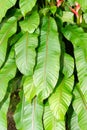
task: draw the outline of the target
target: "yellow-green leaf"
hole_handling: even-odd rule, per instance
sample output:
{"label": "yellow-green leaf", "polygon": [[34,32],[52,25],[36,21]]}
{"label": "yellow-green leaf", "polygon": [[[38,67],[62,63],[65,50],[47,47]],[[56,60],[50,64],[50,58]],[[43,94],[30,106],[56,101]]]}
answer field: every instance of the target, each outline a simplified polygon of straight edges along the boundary
{"label": "yellow-green leaf", "polygon": [[17,0],[0,0],[0,23],[2,19],[5,15],[8,9],[15,5],[16,1]]}
{"label": "yellow-green leaf", "polygon": [[37,0],[20,0],[19,3],[20,8],[23,15],[24,16],[29,12],[30,12],[35,5],[36,1]]}
{"label": "yellow-green leaf", "polygon": [[25,18],[24,20],[20,22],[20,26],[23,32],[24,30],[25,32],[28,31],[29,33],[33,33],[35,30],[35,28],[36,30],[39,25],[40,20],[39,15],[37,12],[38,11],[33,11],[32,14],[26,17]]}
{"label": "yellow-green leaf", "polygon": [[16,31],[17,27],[17,21],[15,17],[10,17],[12,18],[8,19],[6,23],[4,23],[0,31],[0,68],[4,62],[7,50],[7,44],[8,38],[12,36]]}

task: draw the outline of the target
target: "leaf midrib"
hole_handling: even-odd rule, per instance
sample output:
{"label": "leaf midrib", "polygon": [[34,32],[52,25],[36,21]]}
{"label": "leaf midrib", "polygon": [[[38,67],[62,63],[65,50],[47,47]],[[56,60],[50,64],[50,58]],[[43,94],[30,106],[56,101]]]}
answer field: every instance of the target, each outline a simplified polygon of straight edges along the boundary
{"label": "leaf midrib", "polygon": [[25,50],[26,58],[26,66],[27,68],[28,60],[27,62],[28,58],[28,46],[29,42],[28,31],[26,34],[26,52]]}
{"label": "leaf midrib", "polygon": [[50,23],[50,17],[48,20],[48,24],[46,37],[46,49],[45,56],[44,69],[44,78],[43,79],[45,85],[46,83],[46,77],[47,65],[48,53],[48,45],[49,35]]}

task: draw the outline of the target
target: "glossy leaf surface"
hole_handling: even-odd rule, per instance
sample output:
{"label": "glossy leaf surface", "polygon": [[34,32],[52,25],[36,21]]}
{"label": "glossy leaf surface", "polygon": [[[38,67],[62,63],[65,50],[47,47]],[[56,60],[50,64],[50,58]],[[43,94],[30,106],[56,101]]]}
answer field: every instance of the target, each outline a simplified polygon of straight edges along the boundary
{"label": "glossy leaf surface", "polygon": [[7,44],[8,38],[12,36],[16,31],[17,27],[17,22],[15,17],[12,17],[9,19],[8,20],[5,24],[4,23],[0,31],[0,67],[1,67],[5,59],[6,55],[7,48]]}
{"label": "glossy leaf surface", "polygon": [[16,71],[16,66],[14,58],[14,50],[12,49],[9,56],[7,61],[3,68],[0,70],[0,92],[1,92],[0,96],[0,100],[1,102],[4,97],[8,86],[8,82],[15,77]]}
{"label": "glossy leaf surface", "polygon": [[44,99],[48,97],[55,87],[56,84],[58,79],[60,66],[59,62],[60,58],[60,45],[58,37],[57,28],[56,24],[54,19],[50,17],[49,18],[45,17],[44,17],[42,21],[41,33],[40,40],[40,48],[39,46],[38,50],[37,65],[36,66],[34,76],[34,83],[37,90],[37,95],[38,93],[41,97],[41,99]]}
{"label": "glossy leaf surface", "polygon": [[[87,47],[86,41],[87,37],[87,33],[84,32],[82,28],[77,28],[76,26],[70,27],[72,26],[66,26],[65,30],[63,31],[66,38],[72,42],[74,47],[74,53],[76,62],[76,66],[79,83],[76,86],[74,90],[75,99],[74,99],[73,103],[73,107],[75,111],[75,112],[78,116],[78,123],[81,130],[84,130],[82,129],[86,130],[87,128],[87,120],[86,122],[87,118],[86,120],[87,115],[86,117],[87,113],[87,95],[86,97],[87,93],[87,86],[86,88],[87,80],[87,74],[86,76],[87,68],[87,59],[86,61],[87,53],[87,49],[86,45]],[[73,33],[74,31],[74,35]],[[69,32],[69,36],[68,34]]]}
{"label": "glossy leaf surface", "polygon": [[25,76],[24,82],[24,86],[23,84],[24,88],[24,94],[27,101],[31,102],[32,98],[34,98],[34,97],[36,93],[36,89],[34,85],[32,76],[27,76],[26,78]]}
{"label": "glossy leaf surface", "polygon": [[17,66],[21,73],[23,73],[25,75],[31,75],[33,73],[33,69],[35,64],[35,59],[36,55],[35,48],[37,47],[38,43],[37,35],[35,34],[30,34],[28,32],[24,33],[24,34],[17,42],[15,46],[16,60],[16,62]]}
{"label": "glossy leaf surface", "polygon": [[39,17],[39,13],[38,15],[37,11],[33,11],[31,15],[24,18],[26,19],[22,21],[21,20],[20,25],[21,29],[26,32],[27,30],[29,33],[33,33],[35,30],[35,28],[36,30],[38,26],[40,21]]}
{"label": "glossy leaf surface", "polygon": [[28,12],[30,12],[35,5],[36,1],[37,0],[20,0],[19,6],[20,6],[21,11],[24,17]]}
{"label": "glossy leaf surface", "polygon": [[65,124],[64,120],[59,121],[59,120],[56,119],[53,115],[51,109],[50,111],[50,107],[49,104],[46,104],[45,106],[44,117],[43,118],[44,122],[44,126],[45,130],[60,130],[58,129],[63,130],[65,130]]}
{"label": "glossy leaf surface", "polygon": [[51,109],[53,114],[57,120],[64,120],[64,117],[68,109],[68,107],[70,104],[72,97],[72,93],[71,95],[74,83],[73,77],[74,78],[73,76],[69,78],[64,78],[57,87],[55,92],[51,95],[49,99],[50,109]]}
{"label": "glossy leaf surface", "polygon": [[0,23],[2,19],[5,15],[8,9],[15,5],[16,1],[17,0],[2,0],[4,1],[0,0]]}
{"label": "glossy leaf surface", "polygon": [[73,74],[74,70],[74,60],[69,54],[65,53],[64,56],[64,61],[63,74],[67,77],[69,77]]}
{"label": "glossy leaf surface", "polygon": [[78,123],[78,117],[75,112],[72,114],[71,122],[71,126],[70,124],[71,128],[70,126],[71,130],[80,130]]}
{"label": "glossy leaf surface", "polygon": [[21,96],[21,102],[18,104],[14,117],[16,124],[18,130],[26,130],[24,129],[29,130],[43,130],[42,123],[43,106],[39,104],[38,103],[35,98],[32,103],[29,103],[29,102],[25,100],[24,95],[22,92],[20,96]]}
{"label": "glossy leaf surface", "polygon": [[10,97],[8,97],[6,101],[5,99],[5,103],[1,106],[3,107],[0,107],[0,129],[3,130],[7,130],[7,113],[10,101]]}

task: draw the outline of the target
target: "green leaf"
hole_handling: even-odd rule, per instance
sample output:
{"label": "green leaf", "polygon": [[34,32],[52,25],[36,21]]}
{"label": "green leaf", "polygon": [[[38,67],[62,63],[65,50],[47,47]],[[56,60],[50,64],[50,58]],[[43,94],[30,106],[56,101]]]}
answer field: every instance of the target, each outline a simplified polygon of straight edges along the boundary
{"label": "green leaf", "polygon": [[20,9],[17,8],[13,10],[13,15],[17,18],[15,19],[20,20],[22,18],[22,14]]}
{"label": "green leaf", "polygon": [[67,11],[63,11],[62,21],[65,22],[72,23],[73,25],[74,21],[74,14],[71,12]]}
{"label": "green leaf", "polygon": [[0,96],[0,100],[1,102],[4,97],[8,86],[8,82],[13,78],[14,78],[14,77],[16,73],[16,66],[14,58],[14,50],[12,49],[10,53],[9,57],[7,61],[3,67],[0,71],[0,93],[1,91]]}
{"label": "green leaf", "polygon": [[35,6],[36,2],[36,0],[20,0],[19,5],[22,13],[25,18],[25,16],[26,14],[31,11],[34,6]]}
{"label": "green leaf", "polygon": [[87,13],[84,13],[83,16],[84,19],[86,24],[87,24]]}
{"label": "green leaf", "polygon": [[74,47],[75,49],[74,53],[75,53],[76,64],[76,68],[78,73],[77,72],[79,82],[83,85],[81,85],[82,87],[80,88],[84,91],[85,89],[86,91],[85,86],[87,83],[87,61],[85,56],[84,51],[81,47],[78,48]]}
{"label": "green leaf", "polygon": [[68,25],[70,26],[66,26],[63,30],[63,33],[66,38],[71,41],[74,47],[74,52],[76,64],[76,68],[78,73],[77,72],[79,83],[80,81],[81,86],[81,90],[83,91],[85,90],[85,86],[87,83],[86,78],[87,80],[87,41],[86,43],[87,39],[87,33],[84,33],[83,29],[76,26],[74,26]]}
{"label": "green leaf", "polygon": [[74,92],[75,98],[73,104],[74,109],[76,113],[78,116],[78,121],[80,129],[83,130],[83,129],[86,130],[87,128],[87,86],[86,88],[87,82],[87,61],[85,56],[84,51],[81,47],[78,48],[74,47],[75,49],[74,54],[75,52],[76,65],[78,78],[79,82],[76,86]]}
{"label": "green leaf", "polygon": [[9,96],[6,101],[5,101],[0,109],[0,129],[3,130],[7,130],[7,113],[10,101],[10,96]]}
{"label": "green leaf", "polygon": [[24,20],[19,23],[22,30],[26,32],[27,30],[29,33],[33,33],[35,30],[35,28],[36,30],[39,25],[40,20],[39,15],[37,12],[38,11],[33,11],[31,15],[25,17],[25,20]]}
{"label": "green leaf", "polygon": [[50,2],[52,0],[47,0],[45,1]]}
{"label": "green leaf", "polygon": [[73,107],[75,112],[78,116],[78,123],[81,130],[86,130],[87,128],[87,89],[83,95],[83,91],[81,91],[81,87],[80,84],[77,84],[74,90],[75,99],[74,99],[73,103]]}
{"label": "green leaf", "polygon": [[32,104],[25,100],[23,92],[21,92],[20,98],[21,96],[21,101],[18,105],[14,116],[14,119],[16,123],[16,128],[19,130],[43,130],[42,121],[43,107],[43,106],[38,103],[37,100],[38,99],[34,99],[32,103]]}
{"label": "green leaf", "polygon": [[64,120],[65,116],[66,113],[71,102],[72,96],[72,91],[74,83],[74,77],[72,76],[69,78],[63,78],[59,85],[57,87],[54,93],[50,96],[49,100],[50,108],[53,114],[57,120]]}
{"label": "green leaf", "polygon": [[42,8],[40,11],[40,14],[46,16],[50,9],[49,7],[44,7],[46,8]]}
{"label": "green leaf", "polygon": [[4,62],[6,55],[7,48],[7,44],[8,38],[12,36],[16,31],[17,22],[15,17],[12,17],[9,19],[8,20],[6,23],[5,22],[0,31],[0,68]]}
{"label": "green leaf", "polygon": [[8,9],[15,5],[16,1],[17,0],[2,0],[4,1],[0,0],[0,23],[2,19],[5,15]]}
{"label": "green leaf", "polygon": [[87,41],[86,43],[87,39],[87,33],[84,32],[82,28],[74,25],[75,26],[69,25],[66,26],[66,27],[62,29],[62,31],[64,35],[67,39],[71,41],[74,46],[74,48],[77,48],[74,50],[79,49],[83,49],[86,61],[87,59],[86,60],[87,54]]}
{"label": "green leaf", "polygon": [[76,64],[77,73],[78,79],[78,83],[75,87],[74,92],[75,98],[73,102],[73,105],[75,113],[78,115],[78,123],[81,130],[86,130],[87,128],[87,86],[86,88],[87,82],[87,41],[86,43],[87,37],[87,33],[83,33],[85,32],[81,29],[83,28],[79,28],[76,26],[66,26],[64,30],[63,31],[64,34],[66,38],[72,42],[74,47],[74,52]]}
{"label": "green leaf", "polygon": [[15,45],[16,60],[16,62],[17,66],[21,73],[23,73],[25,75],[32,75],[34,66],[35,64],[35,59],[36,55],[35,48],[37,47],[38,43],[38,39],[36,34],[30,34],[27,32],[25,33],[24,34],[18,41]]}
{"label": "green leaf", "polygon": [[44,17],[42,21],[41,31],[40,42],[40,47],[38,48],[38,52],[37,63],[34,74],[34,83],[37,90],[36,90],[40,97],[39,99],[43,100],[44,99],[48,97],[55,87],[56,84],[59,76],[60,62],[60,45],[58,37],[57,28],[56,24],[53,18],[49,17]]}
{"label": "green leaf", "polygon": [[74,112],[71,118],[70,127],[71,125],[70,130],[82,130],[79,128],[78,121],[78,117],[75,112]]}
{"label": "green leaf", "polygon": [[67,2],[72,6],[74,4],[74,0],[68,0]]}
{"label": "green leaf", "polygon": [[46,104],[45,107],[43,119],[44,123],[44,129],[47,130],[65,130],[65,122],[64,121],[60,121],[56,119],[53,115],[51,109],[50,111],[50,107],[49,104]]}
{"label": "green leaf", "polygon": [[64,54],[64,61],[63,74],[67,77],[69,77],[73,74],[74,70],[74,60],[69,54],[65,53]]}
{"label": "green leaf", "polygon": [[58,6],[52,6],[51,5],[50,10],[53,15],[56,13],[57,7]]}
{"label": "green leaf", "polygon": [[23,33],[21,32],[17,34],[14,34],[9,40],[10,46],[14,45],[20,38],[21,37],[23,36]]}
{"label": "green leaf", "polygon": [[35,86],[34,85],[32,76],[27,76],[26,78],[25,76],[23,87],[24,85],[23,90],[24,88],[24,94],[27,101],[31,102],[32,98],[34,97],[36,93]]}

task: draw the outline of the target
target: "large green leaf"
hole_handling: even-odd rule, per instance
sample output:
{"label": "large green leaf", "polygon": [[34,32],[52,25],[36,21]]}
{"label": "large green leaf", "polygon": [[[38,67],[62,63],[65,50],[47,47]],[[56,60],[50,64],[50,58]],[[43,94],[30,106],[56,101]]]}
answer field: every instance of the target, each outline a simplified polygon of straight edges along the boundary
{"label": "large green leaf", "polygon": [[87,12],[83,14],[83,18],[86,24],[87,24]]}
{"label": "large green leaf", "polygon": [[75,98],[73,102],[73,106],[75,111],[78,116],[78,123],[81,130],[87,130],[87,92],[86,90],[84,95],[80,89],[81,88],[80,84],[77,84],[74,90],[74,92]]}
{"label": "large green leaf", "polygon": [[74,90],[75,99],[74,100],[73,105],[75,112],[78,116],[78,120],[79,126],[81,129],[82,130],[84,129],[85,130],[87,129],[87,118],[86,120],[87,116],[87,86],[86,88],[87,82],[87,42],[86,44],[87,37],[87,33],[83,33],[85,32],[81,29],[83,28],[79,28],[76,26],[66,26],[64,30],[63,31],[64,34],[66,38],[72,42],[74,47],[74,52],[76,64],[76,66],[78,78],[79,83],[76,86]]}
{"label": "large green leaf", "polygon": [[34,85],[32,76],[27,76],[26,78],[25,76],[23,87],[24,85],[23,90],[24,88],[24,94],[27,101],[31,102],[32,98],[34,97],[36,93],[35,86]]}
{"label": "large green leaf", "polygon": [[63,11],[62,21],[64,22],[73,23],[74,23],[74,14],[72,12],[68,11]]}
{"label": "large green leaf", "polygon": [[24,34],[18,41],[15,45],[16,60],[16,62],[17,66],[21,73],[23,73],[25,75],[31,75],[33,73],[33,69],[35,64],[35,59],[36,55],[35,48],[37,47],[38,43],[38,39],[36,34],[30,34],[28,32],[24,33]]}
{"label": "large green leaf", "polygon": [[72,91],[74,83],[74,78],[72,75],[70,78],[66,78],[66,77],[62,79],[62,80],[57,87],[55,92],[51,95],[49,99],[50,109],[51,109],[53,114],[57,120],[64,120],[65,116],[66,113],[71,102],[72,96]]}
{"label": "large green leaf", "polygon": [[[86,43],[87,39],[87,33],[84,32],[82,28],[74,25],[75,26],[69,25],[66,26],[66,27],[62,29],[62,31],[64,35],[67,39],[71,41],[76,49],[74,50],[81,48],[79,49],[83,49],[83,50],[85,54],[84,54],[86,59],[87,55],[87,41]],[[86,60],[87,62],[87,59]]]}
{"label": "large green leaf", "polygon": [[0,68],[3,63],[5,59],[7,48],[7,44],[8,38],[12,36],[16,31],[17,22],[15,17],[12,17],[9,19],[8,20],[2,27],[0,31]]}
{"label": "large green leaf", "polygon": [[69,54],[65,53],[64,54],[64,61],[63,74],[67,77],[69,77],[73,74],[74,70],[74,60]]}
{"label": "large green leaf", "polygon": [[78,73],[77,72],[79,83],[80,81],[81,86],[80,90],[81,89],[83,93],[87,91],[86,87],[85,87],[87,83],[87,41],[86,43],[87,39],[87,33],[83,33],[85,32],[81,29],[83,28],[79,28],[76,26],[66,26],[65,29],[63,29],[64,36],[73,43],[74,47],[74,52],[76,64],[76,68]]}
{"label": "large green leaf", "polygon": [[70,130],[80,130],[78,123],[78,117],[75,112],[74,112],[71,118],[70,126]]}
{"label": "large green leaf", "polygon": [[23,92],[21,92],[21,96],[20,94],[21,100],[17,107],[14,117],[14,119],[16,123],[16,128],[19,130],[43,130],[42,121],[43,107],[43,106],[38,103],[36,99],[34,99],[32,103],[29,103],[29,102],[25,100]]}
{"label": "large green leaf", "polygon": [[30,16],[26,16],[25,19],[26,20],[21,21],[20,24],[21,29],[26,32],[27,30],[29,33],[33,33],[35,30],[35,28],[36,30],[38,26],[40,21],[39,17],[39,13],[38,15],[37,11],[33,11],[31,15]]}
{"label": "large green leaf", "polygon": [[24,17],[28,12],[30,12],[35,5],[36,1],[37,0],[20,0],[19,4],[21,11]]}
{"label": "large green leaf", "polygon": [[87,39],[87,33],[84,32],[83,29],[76,26],[74,26],[68,25],[70,26],[66,26],[63,30],[63,33],[66,38],[71,41],[74,47],[74,52],[76,64],[77,72],[79,73],[77,73],[79,81],[82,82],[85,80],[86,83],[85,77],[86,79],[87,75],[86,77],[87,67],[87,41],[86,43]]}
{"label": "large green leaf", "polygon": [[56,84],[58,79],[60,66],[60,45],[58,37],[57,28],[56,24],[54,19],[50,17],[44,17],[42,21],[41,31],[40,42],[40,46],[38,50],[37,64],[35,69],[34,78],[34,83],[37,90],[36,90],[40,97],[40,99],[44,99],[48,97],[55,87]]}
{"label": "large green leaf", "polygon": [[44,122],[44,129],[47,130],[65,130],[65,122],[63,121],[58,121],[53,115],[51,109],[50,111],[50,107],[49,104],[46,104],[45,107],[43,120]]}
{"label": "large green leaf", "polygon": [[3,130],[7,130],[7,113],[9,105],[10,99],[10,97],[7,97],[9,98],[5,101],[0,109],[0,129]]}
{"label": "large green leaf", "polygon": [[15,5],[16,1],[17,0],[2,0],[4,1],[0,0],[0,23],[2,19],[5,15],[8,9]]}
{"label": "large green leaf", "polygon": [[12,49],[10,53],[9,57],[7,61],[3,67],[0,71],[0,102],[4,97],[8,86],[8,82],[13,78],[14,78],[14,77],[16,73],[16,66],[14,56],[14,50]]}
{"label": "large green leaf", "polygon": [[87,86],[86,88],[87,82],[87,61],[85,56],[84,51],[81,47],[78,48],[74,47],[75,49],[74,54],[75,52],[76,65],[78,78],[79,82],[76,86],[74,92],[75,98],[73,102],[73,105],[75,112],[78,116],[78,123],[81,130],[84,130],[82,129],[86,130],[87,128]]}

